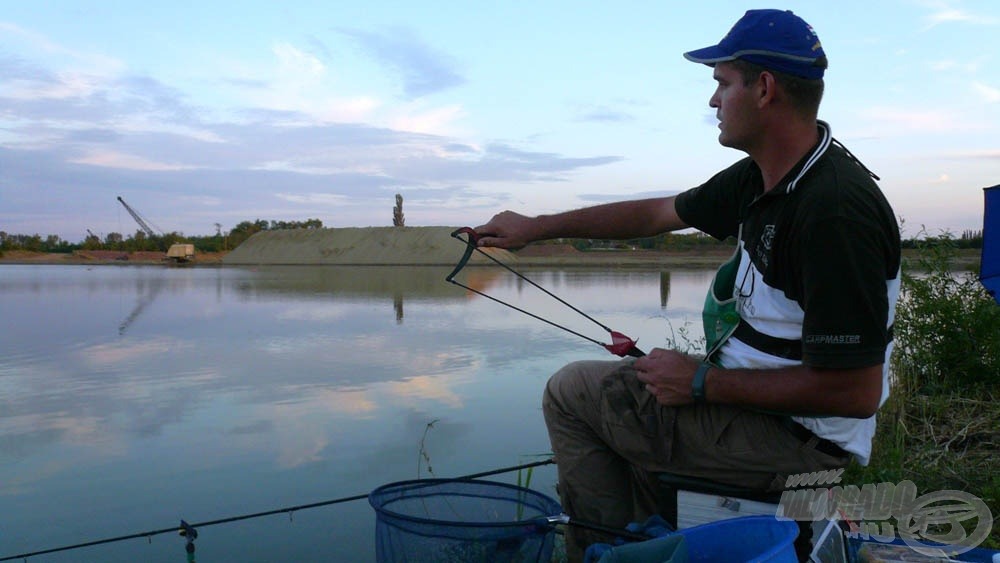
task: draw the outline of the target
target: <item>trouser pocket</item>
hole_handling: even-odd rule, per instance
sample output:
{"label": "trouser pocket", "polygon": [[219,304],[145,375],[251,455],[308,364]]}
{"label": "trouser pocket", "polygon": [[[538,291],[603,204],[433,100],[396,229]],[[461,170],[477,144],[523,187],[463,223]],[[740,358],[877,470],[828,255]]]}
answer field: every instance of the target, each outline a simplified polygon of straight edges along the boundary
{"label": "trouser pocket", "polygon": [[674,409],[659,406],[652,395],[645,390],[645,385],[639,381],[633,368],[628,365],[619,368],[604,377],[601,383],[601,402],[602,416],[609,445],[620,455],[646,470],[654,470],[659,466],[666,466],[670,460],[670,447],[674,421]]}

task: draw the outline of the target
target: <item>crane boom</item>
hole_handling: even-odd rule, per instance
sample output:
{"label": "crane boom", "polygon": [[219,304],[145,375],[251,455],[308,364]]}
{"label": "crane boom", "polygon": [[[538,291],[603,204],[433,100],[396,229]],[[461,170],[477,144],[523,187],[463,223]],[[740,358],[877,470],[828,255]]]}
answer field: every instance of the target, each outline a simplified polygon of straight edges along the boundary
{"label": "crane boom", "polygon": [[[193,244],[187,243],[176,243],[170,245],[166,253],[166,258],[175,263],[184,263],[193,260],[195,255],[195,249]],[[124,201],[119,195],[117,199],[139,225],[142,230],[148,237],[152,238],[157,237],[157,231],[161,237],[167,238],[159,227],[154,232],[154,227],[135,210]],[[127,323],[123,323],[122,332],[127,325]]]}
{"label": "crane boom", "polygon": [[118,196],[117,199],[125,208],[128,212],[139,225],[141,229],[145,232],[147,236],[152,237],[157,236],[156,233],[138,212],[131,207],[123,200],[121,196]]}

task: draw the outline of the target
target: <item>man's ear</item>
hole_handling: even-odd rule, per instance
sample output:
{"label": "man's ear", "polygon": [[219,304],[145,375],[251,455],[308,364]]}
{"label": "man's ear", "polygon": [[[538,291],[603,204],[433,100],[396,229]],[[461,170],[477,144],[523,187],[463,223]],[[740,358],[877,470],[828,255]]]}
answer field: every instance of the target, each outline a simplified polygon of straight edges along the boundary
{"label": "man's ear", "polygon": [[762,108],[767,105],[773,102],[777,94],[777,84],[773,74],[765,70],[760,73],[755,84],[758,102],[758,106]]}

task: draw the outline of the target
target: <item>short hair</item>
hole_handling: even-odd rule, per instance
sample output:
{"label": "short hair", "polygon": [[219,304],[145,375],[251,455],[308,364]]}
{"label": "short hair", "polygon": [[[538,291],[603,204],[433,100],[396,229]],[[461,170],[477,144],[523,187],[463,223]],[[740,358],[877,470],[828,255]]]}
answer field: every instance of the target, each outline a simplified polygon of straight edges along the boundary
{"label": "short hair", "polygon": [[817,116],[824,89],[824,79],[808,79],[769,69],[763,66],[740,59],[727,62],[741,74],[745,87],[756,81],[762,72],[766,71],[772,74],[777,82],[788,95],[794,109],[806,116],[813,117]]}

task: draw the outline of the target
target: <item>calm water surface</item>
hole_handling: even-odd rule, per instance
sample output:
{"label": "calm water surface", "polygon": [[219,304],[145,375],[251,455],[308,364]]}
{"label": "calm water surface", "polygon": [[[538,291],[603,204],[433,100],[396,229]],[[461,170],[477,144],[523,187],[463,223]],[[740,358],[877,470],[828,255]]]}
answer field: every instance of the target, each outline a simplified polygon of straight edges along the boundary
{"label": "calm water surface", "polygon": [[[614,359],[599,346],[444,282],[447,268],[193,268],[0,265],[0,546],[0,557],[177,526],[181,520],[200,522],[362,494],[388,482],[433,476],[450,477],[525,463],[550,450],[539,406],[542,387],[550,374],[572,359]],[[527,270],[529,278],[610,327],[637,338],[643,350],[662,345],[683,327],[699,335],[698,317],[710,270],[644,271]],[[198,561],[373,561],[374,511],[362,500],[199,529]],[[497,268],[469,268],[464,283],[604,342],[604,331],[525,282]],[[185,561],[184,538],[166,534],[33,558],[29,561]],[[553,496],[554,467],[534,471],[532,487]],[[515,483],[515,473],[492,478]],[[421,440],[430,463],[419,457]]]}

